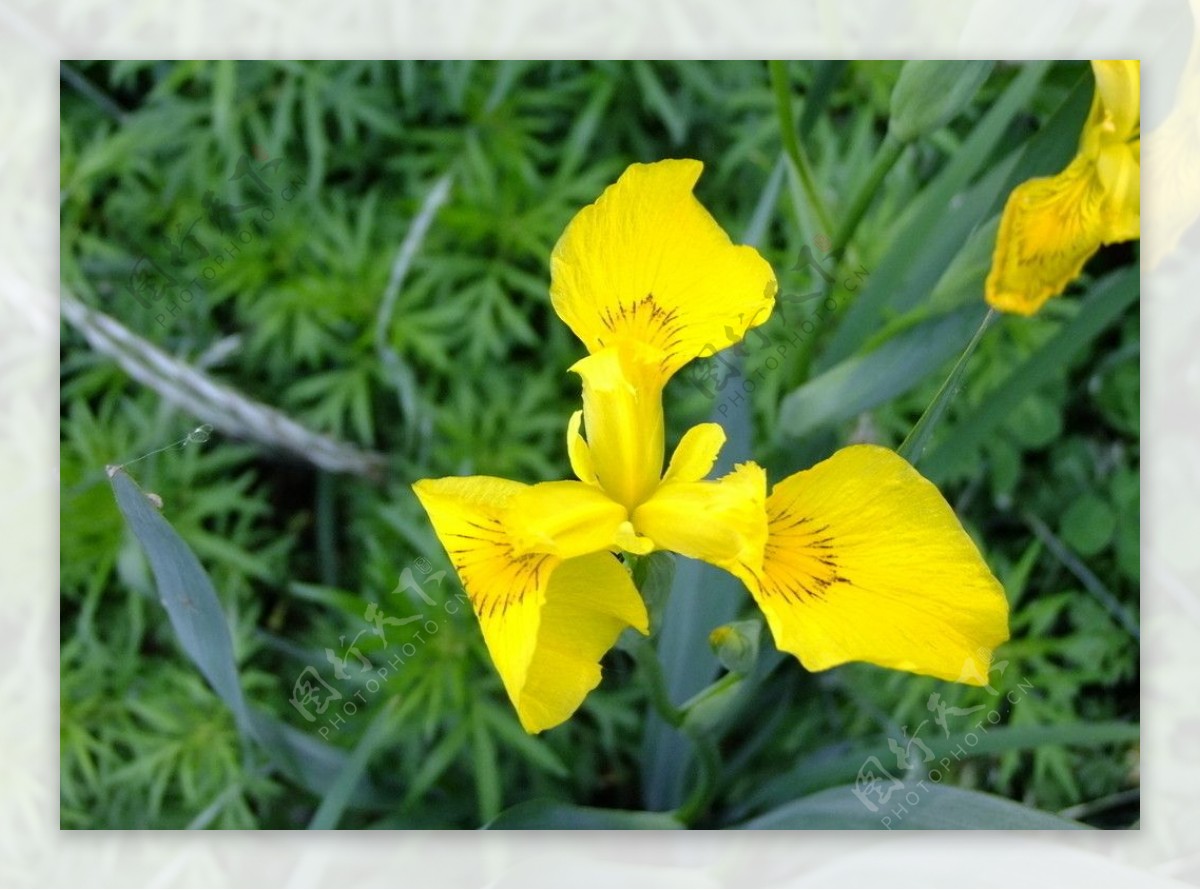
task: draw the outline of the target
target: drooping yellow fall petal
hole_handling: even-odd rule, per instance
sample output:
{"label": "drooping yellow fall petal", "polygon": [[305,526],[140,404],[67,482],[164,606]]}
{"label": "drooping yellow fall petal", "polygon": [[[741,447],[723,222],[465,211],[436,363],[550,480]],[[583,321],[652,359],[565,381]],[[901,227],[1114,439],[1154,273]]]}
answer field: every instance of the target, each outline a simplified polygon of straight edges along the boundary
{"label": "drooping yellow fall petal", "polygon": [[1106,197],[1093,160],[1080,156],[1057,176],[1031,179],[1018,186],[1009,196],[1002,215],[991,270],[986,281],[986,301],[996,309],[1031,316],[1050,298],[1062,292],[1068,283],[1078,276],[1084,264],[1104,242],[1106,219]]}
{"label": "drooping yellow fall petal", "polygon": [[580,482],[554,482],[532,486],[493,477],[459,477],[419,481],[413,486],[457,572],[482,627],[488,651],[526,730],[538,732],[568,718],[599,680],[599,660],[625,625],[647,632],[645,610],[624,568],[605,550],[612,545],[622,524],[627,524],[626,511],[593,486]]}
{"label": "drooping yellow fall petal", "polygon": [[600,660],[627,626],[646,634],[649,629],[645,606],[624,567],[610,553],[596,553],[564,561],[555,568],[540,596],[527,596],[512,608],[481,617],[482,632],[524,729],[534,734],[558,725],[570,717],[601,680]]}
{"label": "drooping yellow fall petal", "polygon": [[938,490],[895,453],[877,446],[859,445],[845,448],[811,469],[793,475],[776,486],[767,501],[769,534],[760,571],[737,571],[764,613],[779,649],[795,654],[809,670],[822,670],[855,660],[975,685],[985,684],[992,650],[1008,637],[1008,605],[1002,588]]}
{"label": "drooping yellow fall petal", "polygon": [[662,482],[692,482],[701,480],[710,472],[726,440],[724,429],[717,423],[701,423],[687,430],[675,449]]}
{"label": "drooping yellow fall petal", "polygon": [[692,558],[703,560],[740,576],[761,564],[767,537],[767,525],[765,509],[766,485],[765,471],[753,462],[737,465],[733,472],[717,481],[664,482],[649,499],[634,511],[633,523],[639,532],[652,540],[657,548],[676,552]]}
{"label": "drooping yellow fall petal", "polygon": [[551,296],[556,312],[593,354],[623,342],[637,342],[659,354],[662,382],[696,356],[713,353],[741,340],[747,330],[766,321],[773,309],[777,283],[771,268],[753,247],[736,246],[691,192],[704,166],[696,160],[666,160],[648,164],[633,164],[596,201],[576,214],[555,246],[551,260]]}
{"label": "drooping yellow fall petal", "polygon": [[584,425],[591,464],[599,485],[615,500],[630,509],[651,493],[660,481],[664,454],[664,425],[660,368],[654,353],[639,343],[628,343],[602,350],[579,361],[571,369],[582,377]]}

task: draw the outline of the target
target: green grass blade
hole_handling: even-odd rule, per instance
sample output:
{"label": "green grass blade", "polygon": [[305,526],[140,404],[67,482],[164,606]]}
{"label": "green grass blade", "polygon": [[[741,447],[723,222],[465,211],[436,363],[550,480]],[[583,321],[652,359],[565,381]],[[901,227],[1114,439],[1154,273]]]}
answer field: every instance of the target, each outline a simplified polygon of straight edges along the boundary
{"label": "green grass blade", "polygon": [[981,324],[933,400],[897,450],[899,454],[915,466],[924,450],[930,436],[959,390],[966,369],[973,354],[984,334],[996,317],[996,313],[994,309],[986,314]]}
{"label": "green grass blade", "polygon": [[[123,469],[116,469],[110,480],[121,512],[147,556],[158,586],[159,595],[181,646],[220,698],[229,706],[244,737],[256,741],[269,756],[273,764],[296,783],[318,795],[326,795],[346,768],[346,753],[282,723],[272,716],[248,706],[242,691],[227,622],[210,579],[194,553]],[[366,782],[355,782],[349,799],[357,806],[379,803],[378,794]]]}
{"label": "green grass blade", "polygon": [[797,134],[800,140],[807,138],[849,66],[849,62],[844,60],[823,60],[814,62],[814,73],[812,83],[806,94],[802,113],[797,128]]}
{"label": "green grass blade", "polygon": [[[292,781],[322,800],[327,797],[346,771],[350,752],[326,742],[315,735],[288,725],[259,710],[252,710],[251,715],[255,736],[263,742],[278,769]],[[369,782],[365,775],[360,775],[359,781],[354,785],[347,806],[358,808],[380,808],[390,801],[382,792]]]}

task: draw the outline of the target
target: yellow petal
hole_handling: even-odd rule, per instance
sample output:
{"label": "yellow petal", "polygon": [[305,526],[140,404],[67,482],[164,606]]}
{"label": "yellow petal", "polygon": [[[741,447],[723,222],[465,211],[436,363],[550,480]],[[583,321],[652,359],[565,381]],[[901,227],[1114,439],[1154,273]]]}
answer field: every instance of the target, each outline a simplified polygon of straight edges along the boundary
{"label": "yellow petal", "polygon": [[572,469],[578,479],[588,484],[594,485],[598,483],[589,447],[580,433],[583,414],[582,410],[573,413],[569,421],[567,435],[568,454]]}
{"label": "yellow petal", "polygon": [[795,474],[776,486],[767,502],[769,534],[761,571],[742,575],[765,615],[779,649],[797,655],[808,670],[823,670],[849,661],[861,661],[975,685],[986,683],[992,649],[1008,638],[1008,606],[1002,589],[939,491],[894,452],[873,445],[848,446],[809,470]]}
{"label": "yellow petal", "polygon": [[612,548],[619,527],[629,518],[626,509],[611,499],[600,488],[578,481],[554,481],[525,487],[513,496],[505,515],[506,527],[517,553],[546,553],[565,559]]}
{"label": "yellow petal", "polygon": [[1140,140],[1131,143],[1115,143],[1101,148],[1097,160],[1097,171],[1105,191],[1107,204],[1107,216],[1103,238],[1105,245],[1140,238]]}
{"label": "yellow petal", "polygon": [[664,448],[664,424],[659,366],[650,350],[635,344],[626,344],[600,351],[577,362],[571,369],[581,376],[583,384],[583,415],[592,466],[599,485],[615,500],[631,509],[657,487],[662,471]]}
{"label": "yellow petal", "polygon": [[418,481],[413,487],[478,614],[482,616],[501,611],[519,601],[527,590],[540,590],[561,559],[551,554],[530,552],[520,548],[507,523],[510,503],[529,486],[496,477],[451,477],[442,479]]}
{"label": "yellow petal", "polygon": [[1093,60],[1091,64],[1096,82],[1096,93],[1103,111],[1103,117],[1107,128],[1119,141],[1126,141],[1140,131],[1140,62],[1136,60]]}
{"label": "yellow petal", "polygon": [[767,534],[765,504],[766,486],[765,471],[754,463],[744,463],[719,481],[666,482],[634,512],[633,522],[638,532],[652,539],[656,547],[705,561],[741,576],[761,565]]}
{"label": "yellow petal", "polygon": [[667,471],[663,477],[663,482],[692,482],[701,480],[710,472],[726,439],[725,431],[718,423],[703,423],[692,427],[686,431],[672,455]]}
{"label": "yellow petal", "polygon": [[649,538],[639,535],[631,522],[627,521],[618,528],[615,541],[616,547],[621,550],[638,555],[647,555],[655,549],[654,542]]}
{"label": "yellow petal", "polygon": [[625,340],[641,343],[661,355],[664,380],[693,358],[720,350],[740,340],[748,329],[766,321],[773,308],[777,284],[771,268],[751,246],[736,246],[691,192],[704,166],[696,160],[666,160],[650,164],[634,164],[593,204],[583,208],[567,226],[551,257],[551,296],[556,312],[593,354]]}
{"label": "yellow petal", "polygon": [[1107,218],[1107,199],[1094,162],[1080,155],[1059,175],[1028,180],[1013,190],[1006,203],[1000,223],[992,265],[985,287],[986,300],[996,309],[1031,316],[1050,298],[1062,292],[1068,283],[1078,276],[1084,264],[1099,248],[1104,240]]}
{"label": "yellow petal", "polygon": [[[538,732],[566,720],[600,679],[599,661],[626,625],[648,631],[645,609],[623,566],[608,552],[573,555],[603,539],[616,537],[608,502],[598,490],[579,482],[551,483],[531,487],[491,476],[422,480],[413,486],[454,566],[478,616],[490,656],[527,732]],[[525,550],[537,540],[572,558]],[[549,515],[529,515],[528,510],[547,510]],[[617,507],[619,524],[625,512]],[[594,519],[600,528],[588,527]]]}
{"label": "yellow petal", "polygon": [[599,553],[564,561],[552,573],[540,607],[531,596],[519,607],[481,620],[484,636],[495,661],[497,653],[532,654],[524,670],[500,671],[525,731],[535,733],[557,726],[571,716],[601,679],[600,661],[626,627],[632,626],[645,635],[649,630],[646,609],[625,568],[609,553]]}

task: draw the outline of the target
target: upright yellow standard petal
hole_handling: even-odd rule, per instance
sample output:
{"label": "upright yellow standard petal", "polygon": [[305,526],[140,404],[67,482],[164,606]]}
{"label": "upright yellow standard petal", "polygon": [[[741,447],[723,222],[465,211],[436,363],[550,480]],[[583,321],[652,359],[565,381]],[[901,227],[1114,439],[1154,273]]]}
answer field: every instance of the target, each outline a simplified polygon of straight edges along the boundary
{"label": "upright yellow standard petal", "polygon": [[740,340],[748,329],[766,321],[773,309],[777,283],[771,268],[751,246],[736,246],[692,193],[704,165],[694,160],[666,160],[650,164],[634,164],[592,204],[580,211],[567,226],[551,257],[551,296],[556,312],[592,353],[632,340],[659,353],[663,381],[693,358],[720,350]]}
{"label": "upright yellow standard petal", "polygon": [[779,649],[795,654],[809,670],[823,670],[846,662],[860,661],[975,685],[986,683],[992,649],[1008,638],[1008,607],[1003,590],[938,490],[895,453],[873,445],[848,446],[812,469],[795,474],[777,485],[766,503],[770,530],[760,571],[739,573],[762,608]]}
{"label": "upright yellow standard petal", "polygon": [[726,439],[724,429],[717,423],[703,423],[692,427],[684,434],[671,458],[667,471],[663,478],[663,482],[690,482],[702,480],[711,470]]}
{"label": "upright yellow standard petal", "polygon": [[1111,133],[1114,138],[1125,142],[1140,132],[1140,62],[1136,60],[1092,60],[1092,67],[1096,83],[1096,102],[1102,111],[1099,126]]}
{"label": "upright yellow standard petal", "polygon": [[626,519],[626,511],[593,486],[580,482],[554,482],[532,486],[493,477],[461,477],[420,481],[413,486],[457,572],[480,621],[488,651],[525,728],[535,733],[564,721],[600,679],[599,661],[626,625],[648,631],[644,607],[624,568],[608,552]]}
{"label": "upright yellow standard petal", "polygon": [[581,375],[583,387],[583,417],[592,470],[600,486],[615,500],[630,509],[651,493],[660,481],[664,455],[664,426],[661,379],[656,355],[644,346],[628,343],[602,350],[579,361],[570,369]]}
{"label": "upright yellow standard petal", "polygon": [[564,561],[555,568],[539,597],[528,596],[513,608],[480,618],[484,637],[495,661],[497,653],[531,653],[522,670],[500,671],[507,691],[525,731],[535,734],[563,723],[579,708],[586,696],[601,681],[600,661],[626,627],[633,627],[643,634],[648,633],[648,616],[643,602],[623,565],[610,553],[596,553]]}
{"label": "upright yellow standard petal", "polygon": [[1097,158],[1097,172],[1107,197],[1106,213],[1107,219],[1104,234],[1104,244],[1117,243],[1140,238],[1140,139],[1130,143],[1116,143],[1102,147]]}
{"label": "upright yellow standard petal", "polygon": [[573,471],[578,479],[590,485],[597,485],[598,481],[595,471],[589,447],[580,432],[582,423],[583,413],[582,410],[573,412],[568,424],[567,441],[569,460]]}
{"label": "upright yellow standard petal", "polygon": [[765,509],[766,483],[765,471],[753,462],[739,464],[733,472],[717,481],[664,482],[649,499],[634,511],[633,523],[639,533],[651,539],[657,548],[676,552],[688,557],[706,561],[741,577],[762,563],[768,532]]}

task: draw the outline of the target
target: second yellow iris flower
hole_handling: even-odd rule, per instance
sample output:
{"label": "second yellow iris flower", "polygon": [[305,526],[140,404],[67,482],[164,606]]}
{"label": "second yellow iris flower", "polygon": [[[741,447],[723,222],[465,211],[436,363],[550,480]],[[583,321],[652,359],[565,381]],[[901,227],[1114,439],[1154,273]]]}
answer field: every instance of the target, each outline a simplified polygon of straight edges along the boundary
{"label": "second yellow iris flower", "polygon": [[1092,105],[1081,135],[1077,155],[1063,171],[1054,176],[1029,179],[1012,191],[1003,210],[990,274],[986,282],[986,299],[994,308],[1023,315],[1034,315],[1049,298],[1060,294],[1101,246],[1140,238],[1140,63],[1135,60],[1093,60],[1095,88]]}

